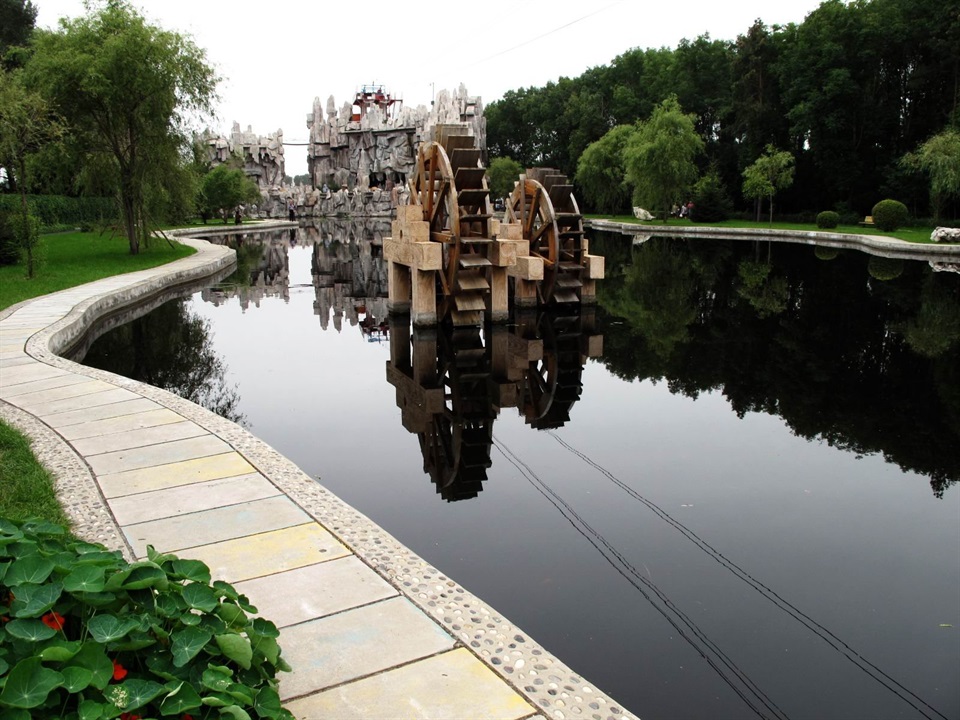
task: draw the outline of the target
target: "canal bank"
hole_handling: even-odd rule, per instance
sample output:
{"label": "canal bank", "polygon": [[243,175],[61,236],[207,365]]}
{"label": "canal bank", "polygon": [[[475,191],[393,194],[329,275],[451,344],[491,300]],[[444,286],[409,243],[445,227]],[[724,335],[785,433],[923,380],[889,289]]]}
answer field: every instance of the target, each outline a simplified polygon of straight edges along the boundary
{"label": "canal bank", "polygon": [[58,494],[79,535],[124,552],[130,558],[145,556],[147,545],[207,562],[216,577],[232,582],[281,628],[281,645],[294,671],[281,680],[281,695],[296,717],[359,717],[619,718],[632,717],[494,610],[435,569],[246,430],[164,390],[61,359],[57,354],[77,341],[95,320],[146,300],[169,288],[229,271],[235,261],[230,249],[184,238],[198,253],[164,267],[106,279],[22,303],[0,313],[0,416],[30,435],[36,455],[56,475]]}
{"label": "canal bank", "polygon": [[815,245],[840,249],[860,250],[875,255],[906,260],[922,260],[931,262],[960,263],[960,244],[921,244],[883,236],[851,234],[816,230],[794,230],[715,227],[699,225],[683,226],[629,223],[598,219],[591,219],[584,222],[586,228],[600,231],[620,233],[633,237],[635,243],[654,237],[673,237],[732,240],[761,240],[797,244]]}

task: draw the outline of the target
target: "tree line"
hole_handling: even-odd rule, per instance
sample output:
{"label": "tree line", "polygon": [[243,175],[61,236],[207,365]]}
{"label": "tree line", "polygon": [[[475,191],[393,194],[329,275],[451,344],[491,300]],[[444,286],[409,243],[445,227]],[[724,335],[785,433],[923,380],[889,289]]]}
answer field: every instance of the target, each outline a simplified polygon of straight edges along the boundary
{"label": "tree line", "polygon": [[[786,152],[792,159],[792,184],[776,189],[779,212],[795,214],[834,210],[844,215],[866,215],[877,201],[889,197],[904,202],[915,217],[957,218],[960,201],[960,7],[926,0],[826,0],[800,23],[769,27],[759,19],[734,40],[713,39],[708,35],[681,41],[676,48],[632,49],[576,77],[511,91],[485,108],[490,157],[511,159],[523,166],[553,166],[574,178],[589,210],[621,213],[637,200],[664,202],[642,185],[649,165],[637,160],[644,153],[663,164],[665,152],[696,168],[673,180],[671,203],[682,202],[698,180],[708,176],[734,207],[747,210],[766,193],[748,184],[744,174],[759,158]],[[638,133],[652,134],[649,124],[666,120],[673,127],[663,132],[661,149],[636,139]],[[675,126],[689,121],[693,137]]]}

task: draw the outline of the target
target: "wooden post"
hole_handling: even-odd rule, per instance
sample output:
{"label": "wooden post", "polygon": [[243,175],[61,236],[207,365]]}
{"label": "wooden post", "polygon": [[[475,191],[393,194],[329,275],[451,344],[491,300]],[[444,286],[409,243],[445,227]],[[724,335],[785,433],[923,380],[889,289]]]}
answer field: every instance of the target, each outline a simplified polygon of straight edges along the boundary
{"label": "wooden post", "polygon": [[410,268],[388,259],[388,312],[393,313],[405,314],[410,312],[412,291]]}
{"label": "wooden post", "polygon": [[425,271],[415,268],[410,271],[413,276],[413,286],[411,315],[414,326],[423,326],[436,325],[438,321],[436,299],[436,274],[433,270]]}

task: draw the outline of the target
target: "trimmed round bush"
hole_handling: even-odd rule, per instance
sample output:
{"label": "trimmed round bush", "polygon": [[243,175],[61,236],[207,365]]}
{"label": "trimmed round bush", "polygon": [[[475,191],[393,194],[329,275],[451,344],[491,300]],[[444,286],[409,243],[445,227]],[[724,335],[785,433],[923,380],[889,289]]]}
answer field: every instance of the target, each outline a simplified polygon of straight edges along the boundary
{"label": "trimmed round bush", "polygon": [[815,255],[819,260],[829,261],[839,257],[839,252],[838,248],[817,245],[815,249]]}
{"label": "trimmed round bush", "polygon": [[886,232],[894,231],[905,224],[908,218],[908,211],[906,206],[901,202],[890,199],[886,199],[877,203],[872,210],[873,222],[877,228]]}
{"label": "trimmed round bush", "polygon": [[818,214],[816,218],[816,224],[818,228],[825,229],[832,229],[838,226],[840,217],[838,213],[833,211],[823,211]]}

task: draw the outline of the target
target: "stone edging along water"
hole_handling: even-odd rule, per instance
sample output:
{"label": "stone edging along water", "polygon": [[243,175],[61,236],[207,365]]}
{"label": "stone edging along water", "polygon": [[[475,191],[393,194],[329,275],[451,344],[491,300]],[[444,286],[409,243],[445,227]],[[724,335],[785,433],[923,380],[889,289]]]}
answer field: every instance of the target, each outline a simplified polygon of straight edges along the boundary
{"label": "stone edging along water", "polygon": [[852,234],[815,230],[788,230],[774,229],[660,225],[618,222],[599,219],[585,220],[586,228],[638,236],[689,237],[740,240],[767,240],[859,250],[884,257],[951,263],[960,262],[960,244],[933,244],[915,243],[884,236]]}
{"label": "stone edging along water", "polygon": [[[45,364],[114,384],[161,404],[222,438],[301,508],[331,532],[357,556],[531,702],[543,716],[560,719],[576,717],[604,720],[634,717],[578,675],[488,605],[420,558],[373,522],[312,479],[281,454],[243,428],[175,394],[111,373],[79,365],[58,355],[78,340],[97,319],[142,302],[171,287],[217,275],[236,264],[234,251],[184,236],[200,234],[190,230],[172,233],[199,252],[201,263],[196,254],[162,267],[110,279],[117,282],[129,277],[130,283],[79,300],[62,319],[36,332],[26,343],[27,355]],[[95,478],[81,457],[56,433],[34,417],[0,400],[0,416],[30,435],[36,455],[55,476],[58,494],[77,534],[133,556],[132,551],[103,500]],[[29,304],[79,290],[75,288],[14,305],[0,313],[0,321]],[[241,232],[294,225],[282,223],[246,225]],[[219,233],[241,230],[224,226]]]}

